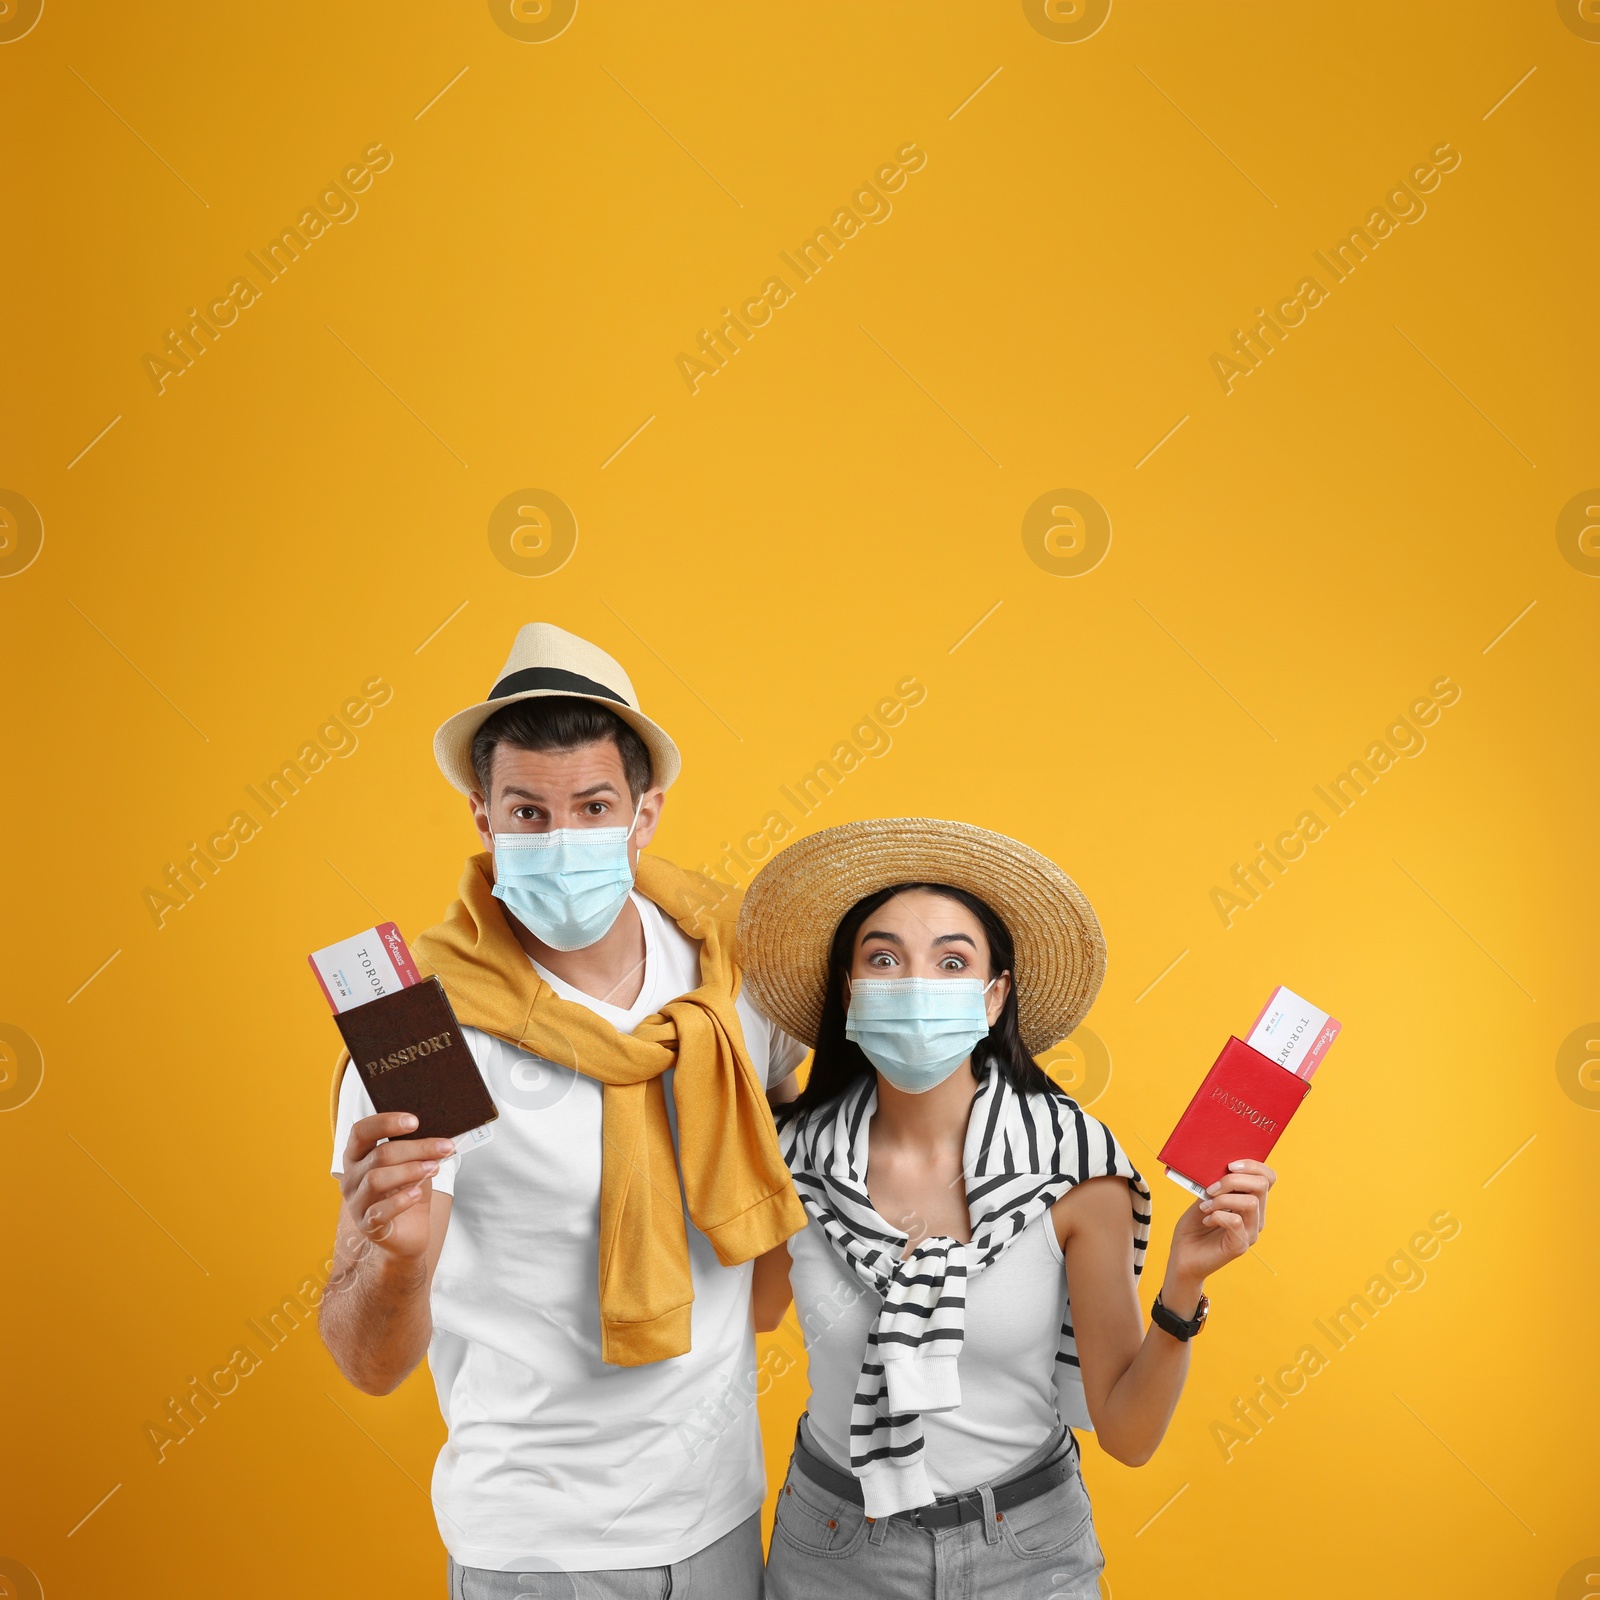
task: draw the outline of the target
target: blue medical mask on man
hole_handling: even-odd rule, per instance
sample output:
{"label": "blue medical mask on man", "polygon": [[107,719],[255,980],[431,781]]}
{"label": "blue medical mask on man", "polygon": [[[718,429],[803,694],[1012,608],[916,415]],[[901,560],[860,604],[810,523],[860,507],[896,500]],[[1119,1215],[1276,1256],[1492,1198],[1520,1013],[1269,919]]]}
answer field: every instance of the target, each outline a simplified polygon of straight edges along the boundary
{"label": "blue medical mask on man", "polygon": [[981,985],[976,978],[851,978],[845,1037],[855,1043],[890,1084],[906,1093],[924,1093],[934,1088],[956,1071],[990,1030],[985,996],[996,979]]}
{"label": "blue medical mask on man", "polygon": [[616,922],[635,881],[627,847],[638,821],[642,795],[630,827],[555,828],[542,833],[494,833],[495,883],[492,893],[534,936],[555,950],[568,951],[586,948],[601,939]]}

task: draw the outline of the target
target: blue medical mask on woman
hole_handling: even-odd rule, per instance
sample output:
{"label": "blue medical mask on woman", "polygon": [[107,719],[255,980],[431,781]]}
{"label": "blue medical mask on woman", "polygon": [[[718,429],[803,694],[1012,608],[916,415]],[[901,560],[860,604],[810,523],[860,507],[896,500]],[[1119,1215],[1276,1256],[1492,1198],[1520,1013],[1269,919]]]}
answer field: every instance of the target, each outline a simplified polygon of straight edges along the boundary
{"label": "blue medical mask on woman", "polygon": [[894,1087],[910,1094],[930,1091],[956,1071],[990,1030],[985,998],[995,979],[981,986],[977,978],[851,979],[845,1037],[858,1045],[872,1064]]}
{"label": "blue medical mask on woman", "polygon": [[591,946],[611,930],[635,881],[627,847],[640,813],[638,804],[630,827],[559,828],[540,833],[493,834],[496,880],[492,892],[531,933],[554,950],[569,951]]}

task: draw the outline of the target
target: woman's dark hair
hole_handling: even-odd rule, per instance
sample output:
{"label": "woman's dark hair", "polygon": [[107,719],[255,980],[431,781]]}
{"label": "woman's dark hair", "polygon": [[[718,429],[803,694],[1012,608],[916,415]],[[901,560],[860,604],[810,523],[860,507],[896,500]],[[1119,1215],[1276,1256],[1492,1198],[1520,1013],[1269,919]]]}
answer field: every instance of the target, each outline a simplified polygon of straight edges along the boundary
{"label": "woman's dark hair", "polygon": [[813,1060],[806,1086],[797,1099],[776,1108],[779,1124],[834,1101],[859,1080],[876,1071],[860,1047],[846,1037],[845,979],[852,964],[856,939],[867,917],[897,895],[912,890],[924,890],[947,898],[969,909],[982,927],[990,948],[990,977],[1009,971],[1013,978],[1000,1014],[987,1036],[973,1048],[973,1073],[980,1078],[993,1066],[1020,1093],[1045,1093],[1064,1099],[1064,1092],[1050,1080],[1024,1046],[1019,1029],[1013,940],[1005,924],[982,899],[957,887],[915,881],[884,888],[856,902],[838,923],[829,951],[827,984]]}

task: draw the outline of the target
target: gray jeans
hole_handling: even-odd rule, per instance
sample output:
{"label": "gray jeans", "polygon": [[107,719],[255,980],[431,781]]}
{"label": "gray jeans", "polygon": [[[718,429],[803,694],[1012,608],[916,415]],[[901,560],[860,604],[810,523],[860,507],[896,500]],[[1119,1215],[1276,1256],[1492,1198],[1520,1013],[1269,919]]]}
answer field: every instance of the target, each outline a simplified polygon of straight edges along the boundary
{"label": "gray jeans", "polygon": [[985,1497],[986,1516],[951,1528],[923,1529],[902,1519],[884,1518],[869,1524],[860,1506],[815,1484],[792,1464],[780,1495],[766,1573],[766,1600],[978,1600],[1098,1600],[1104,1557],[1095,1532],[1089,1497],[1079,1470],[1058,1487],[997,1515],[989,1502],[993,1484],[976,1486]]}
{"label": "gray jeans", "polygon": [[542,1572],[501,1572],[460,1566],[451,1558],[448,1569],[450,1600],[668,1600],[760,1600],[762,1592],[761,1516],[758,1512],[717,1541],[683,1561],[664,1567],[568,1572],[555,1568]]}

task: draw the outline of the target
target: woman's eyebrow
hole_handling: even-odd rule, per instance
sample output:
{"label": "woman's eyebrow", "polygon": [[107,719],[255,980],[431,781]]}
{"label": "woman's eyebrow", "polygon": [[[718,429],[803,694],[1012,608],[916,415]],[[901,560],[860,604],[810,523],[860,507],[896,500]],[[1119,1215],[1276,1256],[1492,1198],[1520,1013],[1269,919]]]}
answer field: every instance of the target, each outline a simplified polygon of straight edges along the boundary
{"label": "woman's eyebrow", "polygon": [[964,942],[975,950],[975,941],[967,934],[960,932],[955,932],[937,936],[933,941],[935,946],[947,944],[959,941]]}
{"label": "woman's eyebrow", "polygon": [[895,933],[885,930],[871,930],[861,935],[862,942],[873,939],[880,939],[903,947],[903,940]]}

